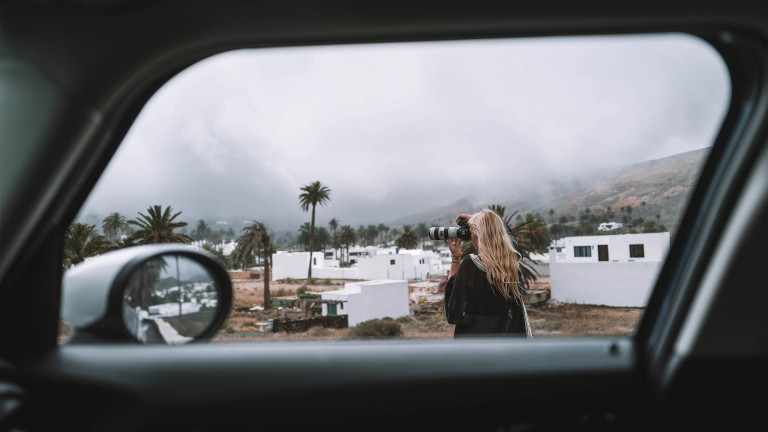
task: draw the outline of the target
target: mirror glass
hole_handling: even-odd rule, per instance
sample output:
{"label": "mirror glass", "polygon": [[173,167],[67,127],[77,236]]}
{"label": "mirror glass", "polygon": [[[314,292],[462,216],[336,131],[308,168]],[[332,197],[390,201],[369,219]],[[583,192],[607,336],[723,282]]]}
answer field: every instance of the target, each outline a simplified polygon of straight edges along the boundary
{"label": "mirror glass", "polygon": [[123,321],[131,335],[138,341],[145,343],[181,344],[189,342],[203,334],[216,317],[219,291],[214,278],[204,266],[193,260],[184,256],[173,254],[155,257],[143,263],[131,275],[123,295]]}

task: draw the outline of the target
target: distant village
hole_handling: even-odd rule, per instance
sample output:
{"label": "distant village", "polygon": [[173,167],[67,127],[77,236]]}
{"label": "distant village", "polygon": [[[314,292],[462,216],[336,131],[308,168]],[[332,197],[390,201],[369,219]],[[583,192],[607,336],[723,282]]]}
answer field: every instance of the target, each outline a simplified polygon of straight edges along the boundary
{"label": "distant village", "polygon": [[[348,280],[341,289],[314,294],[321,316],[347,316],[347,325],[351,327],[368,320],[409,316],[422,307],[439,310],[443,300],[440,286],[445,280],[450,264],[450,253],[446,247],[440,246],[433,250],[372,246],[354,246],[345,251],[346,257],[341,258],[334,249],[314,253],[312,257],[312,277],[318,279]],[[645,307],[670,243],[669,232],[567,237],[552,242],[548,253],[530,255],[530,262],[537,274],[550,280],[549,293],[530,293],[530,302],[553,298],[561,302],[626,307]],[[276,251],[271,257],[271,281],[306,279],[310,260],[310,252]],[[291,307],[297,304],[289,299],[275,298],[273,302],[275,307]],[[231,252],[235,247],[234,243],[223,244],[224,251]],[[349,266],[341,266],[340,262],[348,262]]]}
{"label": "distant village", "polygon": [[[349,327],[371,320],[409,316],[421,310],[439,310],[450,264],[450,254],[443,241],[428,240],[428,224],[404,225],[393,230],[383,224],[352,227],[331,218],[326,227],[316,225],[316,210],[330,200],[330,189],[318,181],[302,187],[299,197],[300,209],[311,215],[310,222],[301,225],[296,235],[278,235],[260,221],[246,221],[239,234],[225,221],[216,222],[216,230],[200,219],[192,231],[187,231],[187,223],[177,219],[182,213],[156,204],[130,221],[116,212],[103,219],[100,233],[96,226],[78,222],[69,227],[66,234],[63,267],[68,268],[95,255],[130,246],[155,243],[187,243],[206,250],[235,276],[259,279],[264,286],[264,302],[250,309],[286,309],[302,311],[299,318],[326,318]],[[616,221],[617,214],[611,206],[587,206],[576,217],[549,209],[548,220],[537,212],[506,215],[505,207],[497,204],[487,206],[501,217],[516,242],[521,258],[521,271],[525,301],[531,303],[555,299],[559,302],[624,307],[645,307],[670,243],[670,233],[660,221],[658,212],[653,219],[637,215],[647,211],[642,200],[639,213],[630,205],[620,206],[621,223]],[[291,298],[270,297],[269,284],[287,280],[313,280],[317,279],[342,281],[343,288],[319,293],[299,293]],[[548,277],[549,284],[545,293],[536,292],[528,284],[540,277]],[[185,308],[168,308],[167,313],[181,315]],[[275,331],[274,322],[262,325],[264,331]],[[155,319],[168,314],[157,312]]]}

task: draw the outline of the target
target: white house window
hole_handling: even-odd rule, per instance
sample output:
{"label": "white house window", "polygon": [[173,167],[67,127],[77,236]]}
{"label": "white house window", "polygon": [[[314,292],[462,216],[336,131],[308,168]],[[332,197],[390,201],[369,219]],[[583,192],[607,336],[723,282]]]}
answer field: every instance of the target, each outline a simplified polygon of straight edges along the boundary
{"label": "white house window", "polygon": [[390,265],[395,265],[396,261],[397,260],[392,259],[391,261],[390,259]]}
{"label": "white house window", "polygon": [[423,264],[425,263],[425,259],[420,259],[419,262],[419,264]]}
{"label": "white house window", "polygon": [[313,265],[317,265],[317,258],[315,257],[313,257]]}
{"label": "white house window", "polygon": [[574,256],[577,257],[591,257],[591,247],[589,246],[574,246]]}
{"label": "white house window", "polygon": [[642,244],[634,244],[629,246],[630,258],[640,258],[644,257],[644,245]]}

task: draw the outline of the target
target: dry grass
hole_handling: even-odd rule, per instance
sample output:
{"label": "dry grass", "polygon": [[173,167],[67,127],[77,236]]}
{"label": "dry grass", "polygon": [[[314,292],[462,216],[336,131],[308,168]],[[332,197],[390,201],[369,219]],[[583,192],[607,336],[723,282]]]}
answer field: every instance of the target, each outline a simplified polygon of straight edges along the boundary
{"label": "dry grass", "polygon": [[[280,281],[270,281],[270,298],[293,296],[302,291],[311,292],[320,292],[341,289],[346,281],[341,281],[326,279],[318,279],[309,281],[301,280],[288,279]],[[263,306],[264,290],[263,280],[237,279],[233,279],[233,286],[234,295],[233,302],[233,309],[236,310],[241,307]]]}
{"label": "dry grass", "polygon": [[[528,307],[529,317],[534,337],[606,336],[629,335],[633,334],[643,313],[644,308],[613,307],[598,305],[566,304],[551,300],[544,304]],[[304,333],[258,333],[256,323],[271,318],[276,318],[291,313],[286,311],[235,312],[231,314],[226,326],[214,340],[219,341],[313,340],[341,340],[349,337],[349,329],[327,329],[320,327],[315,327]],[[395,320],[401,325],[403,332],[402,338],[410,339],[425,338],[430,339],[453,338],[453,325],[448,324],[440,312],[399,318]],[[269,283],[272,296],[295,295],[296,289],[303,288],[311,292],[319,292],[343,288],[344,281],[312,281],[316,283],[306,285],[304,279]],[[235,310],[263,304],[263,281],[235,281]],[[548,279],[543,278],[532,288],[539,289],[548,289]]]}
{"label": "dry grass", "polygon": [[620,307],[612,307],[600,305],[568,304],[551,300],[545,304],[535,307],[528,307],[529,320],[534,336],[539,337],[584,336],[607,336],[632,335],[635,331],[644,310],[643,308]]}
{"label": "dry grass", "polygon": [[[552,300],[544,304],[527,307],[534,338],[584,336],[607,336],[630,335],[634,333],[643,314],[644,308],[612,307],[597,305],[567,304]],[[263,280],[237,280],[233,281],[234,296],[233,309],[224,327],[213,340],[219,342],[306,340],[341,340],[349,338],[349,329],[329,329],[321,327],[314,327],[304,333],[266,332],[260,331],[260,324],[271,318],[299,318],[301,313],[291,311],[248,311],[251,306],[263,306]],[[395,319],[402,327],[403,339],[441,339],[453,337],[453,326],[447,323],[441,312],[429,314],[421,314]],[[315,280],[308,284],[303,280],[270,282],[271,297],[292,296],[299,291],[318,292],[340,289],[346,281],[326,280]],[[62,343],[72,333],[65,322],[61,322],[59,339]],[[544,277],[533,288],[538,289],[548,288],[548,281]]]}

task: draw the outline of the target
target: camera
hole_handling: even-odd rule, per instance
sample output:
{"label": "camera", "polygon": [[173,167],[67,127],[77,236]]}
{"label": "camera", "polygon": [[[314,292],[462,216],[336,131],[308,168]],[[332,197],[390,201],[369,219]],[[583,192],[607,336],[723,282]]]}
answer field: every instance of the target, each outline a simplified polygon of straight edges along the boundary
{"label": "camera", "polygon": [[464,219],[458,221],[458,227],[433,227],[429,228],[429,238],[432,240],[440,240],[453,239],[470,240],[471,236],[468,220]]}

